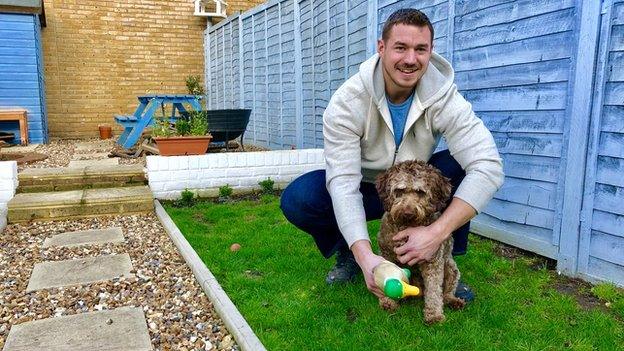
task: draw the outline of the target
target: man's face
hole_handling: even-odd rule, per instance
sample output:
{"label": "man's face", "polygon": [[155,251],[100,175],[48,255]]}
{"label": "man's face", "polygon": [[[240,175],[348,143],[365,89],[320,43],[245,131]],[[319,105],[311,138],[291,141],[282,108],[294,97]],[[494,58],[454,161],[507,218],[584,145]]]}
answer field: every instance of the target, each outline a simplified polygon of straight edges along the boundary
{"label": "man's face", "polygon": [[407,93],[407,98],[427,69],[431,57],[432,51],[431,32],[427,26],[418,27],[413,25],[397,24],[391,30],[387,40],[379,39],[377,45],[378,52],[381,58],[384,74],[386,93],[393,99]]}

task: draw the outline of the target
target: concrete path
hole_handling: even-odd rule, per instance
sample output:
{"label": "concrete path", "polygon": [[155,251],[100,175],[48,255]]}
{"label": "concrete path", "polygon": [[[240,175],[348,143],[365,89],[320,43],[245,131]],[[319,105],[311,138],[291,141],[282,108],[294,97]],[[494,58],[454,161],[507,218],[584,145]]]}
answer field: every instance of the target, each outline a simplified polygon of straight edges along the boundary
{"label": "concrete path", "polygon": [[132,307],[122,307],[108,311],[93,312],[34,321],[13,326],[7,339],[4,350],[11,351],[39,351],[44,350],[53,351],[90,350],[146,351],[152,349],[142,308]]}

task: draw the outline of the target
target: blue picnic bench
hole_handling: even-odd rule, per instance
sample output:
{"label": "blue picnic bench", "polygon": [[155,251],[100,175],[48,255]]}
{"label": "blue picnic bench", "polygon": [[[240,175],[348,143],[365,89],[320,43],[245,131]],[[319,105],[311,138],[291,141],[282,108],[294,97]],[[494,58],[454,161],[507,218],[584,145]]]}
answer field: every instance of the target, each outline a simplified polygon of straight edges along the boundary
{"label": "blue picnic bench", "polygon": [[118,139],[116,143],[127,149],[131,147],[138,142],[144,129],[155,124],[154,113],[160,108],[164,110],[164,105],[168,104],[172,104],[171,115],[167,117],[171,122],[175,122],[180,117],[189,114],[183,104],[188,104],[197,111],[201,111],[201,106],[199,102],[201,96],[182,94],[150,94],[146,95],[138,96],[139,105],[132,115],[114,115],[115,122],[121,125],[125,129]]}

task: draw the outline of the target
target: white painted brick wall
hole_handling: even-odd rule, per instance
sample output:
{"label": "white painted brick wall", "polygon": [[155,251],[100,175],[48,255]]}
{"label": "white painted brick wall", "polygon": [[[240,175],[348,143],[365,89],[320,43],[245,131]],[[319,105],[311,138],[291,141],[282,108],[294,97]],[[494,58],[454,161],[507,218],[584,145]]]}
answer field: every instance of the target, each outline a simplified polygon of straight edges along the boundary
{"label": "white painted brick wall", "polygon": [[155,197],[159,199],[176,199],[180,197],[180,193],[186,188],[202,196],[218,196],[218,187],[228,184],[236,191],[255,189],[260,189],[258,182],[270,178],[275,181],[276,188],[283,188],[294,179],[305,172],[324,168],[324,158],[322,149],[305,149],[303,150],[288,150],[253,152],[242,152],[220,153],[191,156],[176,156],[172,157],[158,156],[147,156],[147,168],[149,185]]}
{"label": "white painted brick wall", "polygon": [[0,233],[7,226],[7,215],[8,213],[7,204],[13,197],[18,184],[17,175],[17,163],[14,161],[4,161],[0,163]]}

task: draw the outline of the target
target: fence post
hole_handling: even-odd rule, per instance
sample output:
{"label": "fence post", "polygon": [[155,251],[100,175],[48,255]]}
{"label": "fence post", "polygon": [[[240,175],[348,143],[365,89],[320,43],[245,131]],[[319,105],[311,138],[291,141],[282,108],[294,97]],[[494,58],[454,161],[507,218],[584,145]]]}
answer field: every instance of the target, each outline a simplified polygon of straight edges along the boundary
{"label": "fence post", "polygon": [[570,117],[566,124],[568,128],[566,162],[564,174],[564,188],[561,225],[557,269],[569,275],[574,275],[578,269],[578,254],[580,234],[580,215],[583,198],[583,183],[585,175],[589,125],[592,108],[593,82],[600,28],[601,2],[593,0],[581,0],[577,2],[580,9],[578,39],[574,65],[574,74],[572,84],[571,98],[568,102]]}
{"label": "fence post", "polygon": [[[378,27],[378,0],[368,0],[367,21],[367,57],[370,57],[377,52],[376,45],[378,37],[377,29]],[[346,68],[348,71],[348,63]]]}
{"label": "fence post", "polygon": [[455,8],[456,0],[449,0],[448,3],[447,31],[447,59],[453,66],[454,56],[454,28]]}
{"label": "fence post", "polygon": [[293,0],[294,4],[294,43],[295,65],[295,84],[296,106],[296,136],[297,148],[299,149],[303,148],[303,117],[302,115],[303,111],[302,88],[302,67],[301,28],[300,11],[299,0]]}
{"label": "fence post", "polygon": [[212,59],[211,61],[210,42],[210,20],[208,25],[204,32],[204,46],[206,61],[204,66],[205,82],[206,102],[205,104],[207,109],[211,109],[211,91],[213,91],[209,88],[211,81],[211,65]]}
{"label": "fence post", "polygon": [[581,274],[588,274],[590,243],[592,228],[592,217],[594,206],[595,187],[598,157],[599,142],[601,130],[604,96],[605,84],[607,80],[607,70],[609,59],[609,49],[611,40],[612,14],[613,0],[606,0],[603,4],[600,38],[598,53],[598,58],[596,64],[596,75],[593,92],[595,91],[592,102],[591,121],[589,133],[589,141],[583,198],[583,206],[581,212],[581,222],[579,246],[578,265],[577,271]]}
{"label": "fence post", "polygon": [[242,17],[239,13],[238,20],[238,27],[239,39],[238,37],[239,45],[238,44],[239,52],[238,68],[239,74],[239,87],[240,91],[239,98],[239,106],[241,109],[245,108],[244,101],[245,92],[244,87],[244,71],[243,60],[244,56],[243,43],[243,26]]}

